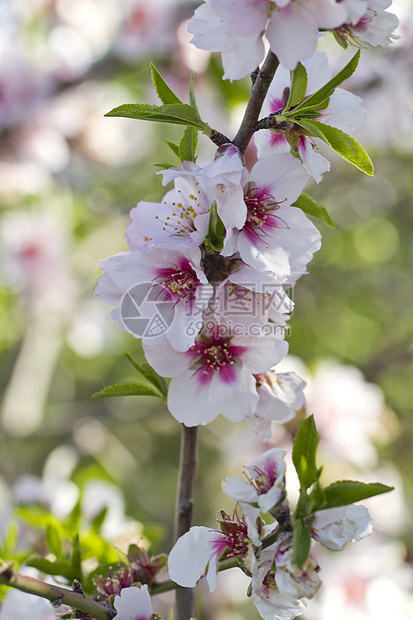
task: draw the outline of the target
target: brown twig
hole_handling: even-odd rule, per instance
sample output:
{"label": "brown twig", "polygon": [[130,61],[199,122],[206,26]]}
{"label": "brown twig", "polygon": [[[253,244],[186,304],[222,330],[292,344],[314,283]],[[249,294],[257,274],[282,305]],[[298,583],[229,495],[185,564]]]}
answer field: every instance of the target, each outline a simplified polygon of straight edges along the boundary
{"label": "brown twig", "polygon": [[[182,425],[178,486],[176,508],[175,533],[175,540],[187,532],[192,525],[193,515],[195,482],[197,462],[197,427],[188,427]],[[196,591],[192,588],[178,588],[176,592],[176,620],[188,620],[195,615]]]}
{"label": "brown twig", "polygon": [[88,597],[81,592],[46,583],[31,577],[18,574],[13,571],[10,566],[4,566],[0,568],[0,584],[10,586],[24,592],[32,594],[48,599],[53,605],[57,607],[64,604],[85,613],[89,617],[99,620],[111,620],[117,613],[114,609],[96,601]]}
{"label": "brown twig", "polygon": [[253,74],[255,80],[251,89],[250,95],[245,114],[237,134],[232,143],[239,148],[244,153],[254,132],[265,97],[279,63],[278,58],[270,51],[269,51],[260,71]]}

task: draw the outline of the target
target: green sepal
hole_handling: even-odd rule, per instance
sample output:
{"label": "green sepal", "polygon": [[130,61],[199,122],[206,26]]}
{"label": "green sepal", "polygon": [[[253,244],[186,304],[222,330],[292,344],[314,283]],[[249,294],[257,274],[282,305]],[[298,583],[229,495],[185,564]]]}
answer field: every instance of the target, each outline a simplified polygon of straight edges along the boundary
{"label": "green sepal", "polygon": [[224,244],[225,231],[225,227],[222,221],[217,212],[217,207],[215,201],[211,205],[209,222],[208,229],[208,233],[205,239],[205,244],[209,246],[213,249],[218,252],[222,251]]}
{"label": "green sepal", "polygon": [[93,394],[91,398],[100,398],[137,395],[154,396],[162,398],[162,394],[156,389],[150,385],[136,382],[125,382],[116,384],[106,387],[102,390]]}
{"label": "green sepal", "polygon": [[313,415],[302,421],[294,440],[292,456],[294,465],[300,482],[300,489],[307,489],[318,480],[321,472],[316,466],[316,452],[319,441],[319,437],[316,431]]}
{"label": "green sepal", "polygon": [[299,197],[292,205],[299,208],[306,213],[317,218],[325,223],[331,227],[334,227],[334,223],[330,215],[324,206],[320,204],[313,198],[307,194],[303,192]]}
{"label": "green sepal", "polygon": [[305,108],[312,108],[318,110],[320,105],[334,93],[335,89],[350,77],[355,71],[359,62],[361,49],[356,52],[356,53],[346,66],[335,76],[322,87],[299,104],[294,110],[294,115]]}
{"label": "green sepal", "polygon": [[161,106],[157,106],[149,104],[125,104],[115,108],[104,115],[107,117],[121,117],[180,125],[184,125],[197,128],[202,131],[206,128],[206,124],[201,119],[197,110],[190,105],[181,103],[175,103],[171,104],[165,104]]}
{"label": "green sepal", "polygon": [[169,86],[156,68],[152,61],[150,64],[152,81],[156,92],[159,98],[163,104],[167,104],[182,103],[182,102],[172,90]]}
{"label": "green sepal", "polygon": [[303,519],[298,519],[295,523],[293,529],[293,561],[299,569],[307,559],[309,555],[311,546],[311,534],[305,524]]}
{"label": "green sepal", "polygon": [[295,70],[290,72],[291,81],[291,85],[289,97],[286,105],[284,110],[288,110],[291,106],[295,106],[301,102],[304,98],[306,93],[307,85],[307,72],[303,64],[300,61],[295,69]]}
{"label": "green sepal", "polygon": [[322,490],[322,496],[321,503],[316,502],[316,497],[312,498],[313,493],[310,494],[310,498],[314,499],[315,511],[344,506],[378,495],[391,491],[393,488],[380,483],[365,483],[361,482],[344,480],[333,483]]}
{"label": "green sepal", "polygon": [[131,362],[135,369],[157,389],[165,396],[167,396],[168,390],[167,384],[164,378],[159,375],[147,362],[139,363],[132,358],[130,354],[125,353],[126,358]]}
{"label": "green sepal", "polygon": [[343,159],[352,164],[366,174],[370,176],[374,175],[373,165],[369,156],[364,149],[353,137],[338,129],[315,120],[294,120],[298,125],[308,131],[312,135],[321,139],[334,149]]}

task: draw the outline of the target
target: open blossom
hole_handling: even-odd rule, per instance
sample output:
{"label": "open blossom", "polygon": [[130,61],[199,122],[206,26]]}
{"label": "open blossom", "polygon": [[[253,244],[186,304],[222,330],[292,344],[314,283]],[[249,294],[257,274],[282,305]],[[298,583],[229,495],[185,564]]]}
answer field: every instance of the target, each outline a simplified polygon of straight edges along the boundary
{"label": "open blossom", "polygon": [[333,550],[341,550],[344,546],[346,542],[355,542],[363,538],[372,532],[372,528],[371,519],[367,508],[361,505],[349,505],[347,506],[334,508],[316,512],[314,520],[312,524],[312,537],[327,547]]}
{"label": "open blossom", "polygon": [[226,478],[222,484],[223,490],[234,500],[258,505],[263,512],[267,512],[283,501],[285,497],[285,473],[286,467],[284,459],[286,451],[278,448],[273,448],[256,459],[246,468],[248,472],[245,479],[238,476],[230,477]]}
{"label": "open blossom", "polygon": [[210,201],[208,207],[215,201],[217,211],[225,227],[229,228],[233,227],[240,229],[245,224],[247,210],[244,202],[242,189],[247,172],[244,166],[243,156],[237,147],[231,144],[225,144],[218,148],[213,162],[200,168],[188,162],[184,162],[180,169],[171,168],[159,172],[163,177],[164,186],[171,181],[183,176],[196,178],[206,190]]}
{"label": "open blossom", "polygon": [[[137,337],[141,337],[146,344],[170,343],[176,350],[186,351],[194,344],[196,332],[193,328],[190,332],[187,327],[193,324],[194,311],[201,312],[206,307],[212,294],[212,288],[200,266],[201,253],[198,247],[182,249],[168,248],[158,248],[146,251],[123,252],[98,263],[104,272],[96,287],[97,296],[106,303],[116,304],[116,308],[111,313],[112,318],[116,321],[122,331],[127,331]],[[152,322],[147,318],[141,318],[140,311],[143,301],[148,298],[153,307],[154,318],[159,315],[170,322],[170,326],[158,335],[152,333]]]}
{"label": "open blossom", "polygon": [[304,389],[306,385],[305,381],[292,372],[282,373],[277,373],[273,371],[256,375],[257,385],[257,390],[260,398],[258,403],[256,412],[251,416],[248,417],[248,421],[256,434],[258,434],[261,440],[265,443],[271,436],[271,422],[274,421],[281,424],[285,424],[294,418],[297,412],[304,406],[305,402]]}
{"label": "open blossom", "polygon": [[161,203],[157,203],[141,201],[130,211],[131,222],[128,226],[125,234],[130,250],[135,250],[143,248],[149,243],[154,246],[167,247],[184,245],[189,247],[202,244],[208,231],[209,214],[213,197],[209,195],[200,178],[195,178],[188,173],[199,169],[194,163],[185,161],[180,168],[181,175],[177,173],[174,177],[174,188],[166,193]]}
{"label": "open blossom", "polygon": [[202,333],[196,337],[194,345],[183,354],[166,345],[143,346],[149,364],[162,376],[172,377],[168,393],[168,408],[176,419],[187,426],[204,425],[209,423],[221,414],[232,421],[242,421],[255,411],[259,399],[254,375],[267,369],[280,361],[287,354],[288,346],[286,342],[275,336],[264,336],[260,338],[251,338],[238,336],[230,337],[220,334],[218,327],[206,334]]}
{"label": "open blossom", "polygon": [[263,33],[270,44],[271,49],[278,57],[283,65],[290,70],[294,69],[299,61],[308,58],[316,49],[319,29],[336,28],[343,24],[347,17],[347,10],[341,3],[330,0],[279,0],[273,4],[270,0],[240,1],[231,4],[226,0],[208,0],[195,11],[194,17],[188,22],[188,30],[194,35],[191,42],[198,48],[211,51],[221,52],[224,69],[224,79],[239,79],[254,71],[264,58],[265,50],[263,39]]}
{"label": "open blossom", "polygon": [[[317,182],[321,181],[323,173],[330,169],[330,164],[328,160],[317,152],[315,140],[303,134],[303,130],[294,123],[290,123],[288,129],[283,131],[263,130],[256,133],[254,138],[258,151],[259,157],[264,157],[273,153],[294,152],[299,155],[306,169]],[[362,99],[343,89],[337,88],[330,98],[328,107],[318,112],[322,115],[317,119],[323,123],[337,128],[351,135],[357,129],[362,125],[365,119],[365,111],[362,107]],[[322,87],[331,77],[327,56],[324,52],[317,52],[303,63],[307,73],[307,83],[306,96],[310,95]],[[265,99],[262,111],[263,118],[282,109],[284,88],[290,88],[290,74],[285,68],[280,66],[276,72]]]}
{"label": "open blossom", "polygon": [[296,566],[292,559],[292,535],[286,534],[278,542],[260,553],[257,571],[252,580],[252,590],[253,602],[264,620],[289,620],[304,612],[307,600],[315,596],[321,584],[318,574],[319,568],[317,563],[311,554],[300,568]]}
{"label": "open blossom", "polygon": [[394,34],[394,30],[398,27],[399,21],[395,15],[384,10],[389,7],[392,2],[388,0],[343,0],[349,11],[349,16],[345,23],[338,28],[334,29],[334,33],[337,38],[345,43],[362,42],[368,43],[373,46],[386,46],[399,36]]}
{"label": "open blossom", "polygon": [[147,585],[143,585],[141,588],[136,586],[123,588],[118,596],[116,594],[113,605],[117,612],[116,616],[117,620],[152,620],[152,604]]}
{"label": "open blossom", "polygon": [[238,511],[234,512],[232,518],[223,511],[219,520],[220,530],[215,530],[200,526],[191,527],[189,531],[179,538],[169,555],[168,564],[170,578],[176,583],[184,587],[194,587],[200,578],[206,574],[208,584],[211,592],[215,591],[217,586],[218,568],[218,561],[238,556],[243,557],[243,561],[249,570],[255,570],[255,550],[261,546],[260,535],[257,526],[257,519],[259,515],[259,510],[247,505],[241,505]]}
{"label": "open blossom", "polygon": [[262,158],[254,166],[244,187],[244,199],[247,210],[246,222],[241,230],[233,230],[231,235],[227,235],[222,255],[230,256],[237,252],[246,264],[261,273],[271,274],[278,283],[293,283],[306,272],[306,267],[313,255],[320,247],[321,234],[300,209],[290,206],[301,194],[309,177],[298,160],[288,153],[284,153]]}

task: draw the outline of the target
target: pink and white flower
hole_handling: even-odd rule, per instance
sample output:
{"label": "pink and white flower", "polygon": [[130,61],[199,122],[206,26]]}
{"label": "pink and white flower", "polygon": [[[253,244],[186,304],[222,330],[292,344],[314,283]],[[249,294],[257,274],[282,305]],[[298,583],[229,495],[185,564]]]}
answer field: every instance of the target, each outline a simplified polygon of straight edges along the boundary
{"label": "pink and white flower", "polygon": [[[262,130],[257,132],[254,137],[260,158],[275,153],[286,153],[292,150],[299,155],[306,169],[317,182],[321,181],[323,173],[330,169],[330,162],[317,152],[314,139],[302,134],[302,129],[294,123],[287,131]],[[331,97],[327,109],[319,111],[321,115],[317,120],[351,134],[362,125],[365,119],[365,111],[362,107],[362,99],[343,89],[337,88]],[[307,72],[307,83],[306,96],[311,95],[324,85],[331,77],[327,56],[324,52],[317,52],[303,62]],[[283,106],[283,95],[284,89],[290,86],[290,73],[283,67],[278,67],[265,99],[262,112],[263,117],[281,110]]]}
{"label": "pink and white flower", "polygon": [[[357,43],[360,41],[368,43],[373,46],[387,46],[395,39],[400,37],[393,32],[399,24],[398,18],[393,14],[384,10],[389,7],[392,2],[387,0],[365,0],[357,2],[353,0],[344,0],[343,4],[347,6],[349,10],[349,16],[344,24],[333,30],[335,36],[346,44]],[[364,6],[364,11],[360,14],[359,10],[354,10],[354,6],[358,9],[362,3]]]}
{"label": "pink and white flower", "polygon": [[218,562],[227,559],[238,556],[243,558],[243,562],[251,572],[255,570],[256,559],[255,550],[261,546],[260,535],[257,525],[259,510],[247,505],[241,505],[239,512],[234,511],[232,518],[223,511],[219,520],[221,531],[212,529],[202,526],[191,527],[189,531],[179,538],[169,555],[168,564],[170,578],[181,586],[191,588],[195,586],[200,578],[205,575],[211,592],[215,591],[217,586]]}
{"label": "pink and white flower", "polygon": [[125,236],[131,250],[141,249],[149,244],[159,247],[202,245],[208,230],[209,214],[213,197],[209,195],[201,181],[188,174],[199,168],[191,162],[184,162],[179,172],[173,176],[175,187],[166,193],[161,203],[157,203],[141,201],[131,210],[130,215],[132,220],[127,228]]}
{"label": "pink and white flower", "polygon": [[264,57],[265,51],[262,35],[268,20],[269,0],[255,0],[251,2],[245,0],[234,4],[224,0],[208,0],[198,8],[187,26],[188,31],[194,35],[191,41],[197,48],[215,52],[221,52],[223,65],[225,72],[223,78],[233,80],[239,79],[254,71]]}
{"label": "pink and white flower", "polygon": [[253,429],[259,436],[264,443],[272,436],[271,426],[271,422],[274,421],[280,424],[285,424],[294,418],[297,412],[304,406],[305,402],[304,389],[307,383],[293,372],[281,373],[270,371],[256,376],[257,382],[257,388],[260,398],[256,411],[253,415],[248,417],[248,421]]}
{"label": "pink and white flower", "polygon": [[216,203],[218,213],[226,229],[233,227],[240,229],[244,225],[246,217],[246,209],[244,201],[242,188],[247,173],[242,155],[238,148],[231,144],[225,144],[218,148],[213,162],[203,167],[199,168],[186,162],[179,169],[171,168],[158,173],[163,175],[163,184],[165,185],[178,177],[183,176],[195,177],[208,192],[209,208],[212,202]]}
{"label": "pink and white flower", "polygon": [[180,422],[188,426],[204,425],[209,423],[220,414],[232,421],[242,421],[256,410],[259,398],[256,386],[255,374],[262,372],[280,361],[287,354],[288,346],[286,342],[275,336],[264,336],[260,338],[235,337],[224,337],[217,328],[207,333],[202,333],[196,337],[194,345],[183,354],[166,345],[143,346],[148,362],[161,376],[172,377],[168,393],[168,407],[173,416]]}
{"label": "pink and white flower", "polygon": [[[207,306],[213,290],[200,266],[201,253],[198,247],[184,249],[158,248],[148,251],[138,251],[121,253],[98,263],[104,272],[95,289],[97,296],[106,303],[116,304],[116,308],[112,310],[111,315],[122,331],[127,331],[136,337],[142,337],[143,342],[150,345],[169,343],[178,351],[187,351],[194,343],[196,335],[201,327],[197,330],[187,328],[194,323],[194,314],[199,313]],[[153,307],[153,317],[168,315],[171,324],[158,335],[152,335],[150,317],[141,330],[136,331],[133,326],[140,327],[142,321],[140,309],[143,298],[151,300]],[[125,318],[126,305],[131,310]]]}
{"label": "pink and white flower", "polygon": [[263,550],[260,554],[258,562],[258,569],[252,580],[252,589],[253,601],[264,620],[289,620],[303,613],[308,599],[314,597],[321,585],[321,581],[318,576],[319,566],[311,554],[299,569],[292,560],[292,534],[285,534],[275,545]]}
{"label": "pink and white flower", "polygon": [[312,537],[330,549],[335,550],[342,550],[346,542],[355,542],[363,538],[372,532],[372,528],[371,519],[367,508],[361,505],[350,505],[346,506],[323,510],[316,512],[314,520],[312,524]]}
{"label": "pink and white flower", "polygon": [[114,603],[113,605],[117,612],[116,616],[117,620],[152,620],[152,604],[147,584],[141,587],[135,586],[123,588],[120,594],[115,596]]}
{"label": "pink and white flower", "polygon": [[244,197],[247,213],[244,227],[239,231],[233,230],[231,235],[227,235],[222,253],[225,256],[230,256],[237,252],[246,264],[261,273],[271,274],[278,284],[295,282],[306,270],[307,264],[321,245],[321,236],[317,229],[301,210],[291,205],[301,194],[309,177],[297,159],[290,154],[284,153],[262,158],[254,166],[250,173],[249,180],[244,186]]}
{"label": "pink and white flower", "polygon": [[246,468],[248,472],[245,480],[239,476],[228,477],[223,481],[222,486],[224,492],[236,501],[249,503],[258,506],[262,512],[268,512],[283,501],[285,497],[285,475],[286,467],[284,459],[286,451],[278,448],[273,448],[256,459]]}

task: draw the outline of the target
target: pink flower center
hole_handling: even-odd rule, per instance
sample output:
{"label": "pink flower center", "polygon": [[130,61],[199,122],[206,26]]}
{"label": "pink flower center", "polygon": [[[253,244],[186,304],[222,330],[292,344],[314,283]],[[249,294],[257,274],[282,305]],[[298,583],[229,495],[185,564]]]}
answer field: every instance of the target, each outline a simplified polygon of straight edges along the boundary
{"label": "pink flower center", "polygon": [[260,467],[256,466],[254,468],[254,477],[251,481],[260,495],[268,492],[273,486],[277,478],[277,469],[275,463],[268,460]]}
{"label": "pink flower center", "polygon": [[209,336],[201,336],[195,344],[189,349],[188,354],[192,356],[193,360],[193,365],[197,367],[193,376],[197,376],[201,384],[205,384],[209,383],[215,373],[219,373],[220,378],[227,383],[235,382],[236,376],[234,366],[246,349],[243,347],[235,346],[230,344],[230,340],[214,333]]}
{"label": "pink flower center", "polygon": [[223,515],[220,522],[221,532],[217,532],[217,536],[212,542],[213,549],[219,556],[220,561],[233,557],[247,554],[250,542],[248,534],[248,528],[244,518],[239,516],[235,509],[232,518],[228,515]]}
{"label": "pink flower center", "polygon": [[188,304],[193,305],[195,299],[197,287],[201,285],[197,277],[195,272],[191,267],[188,261],[183,261],[179,267],[175,268],[169,268],[159,269],[158,276],[154,279],[154,283],[153,291],[156,295],[156,299],[159,301],[173,302],[175,306],[182,302]]}
{"label": "pink flower center", "polygon": [[265,188],[260,188],[256,187],[248,190],[244,197],[247,208],[247,216],[244,230],[251,242],[255,245],[264,244],[268,247],[270,245],[267,241],[268,236],[272,236],[273,228],[288,228],[287,224],[279,217],[274,213],[279,207],[280,203],[274,200],[273,196],[267,192]]}

